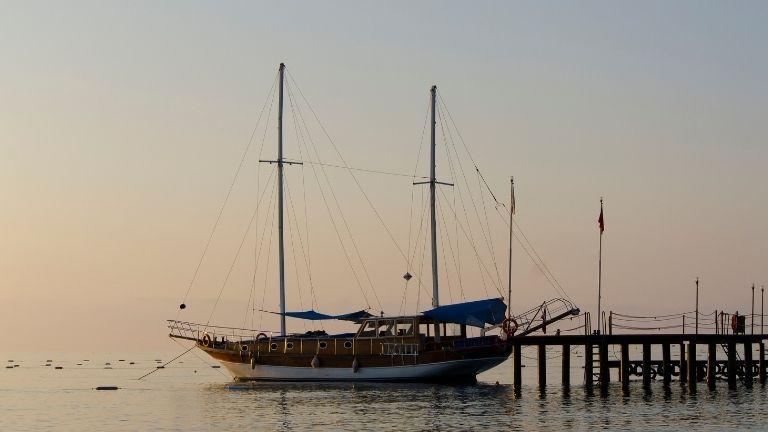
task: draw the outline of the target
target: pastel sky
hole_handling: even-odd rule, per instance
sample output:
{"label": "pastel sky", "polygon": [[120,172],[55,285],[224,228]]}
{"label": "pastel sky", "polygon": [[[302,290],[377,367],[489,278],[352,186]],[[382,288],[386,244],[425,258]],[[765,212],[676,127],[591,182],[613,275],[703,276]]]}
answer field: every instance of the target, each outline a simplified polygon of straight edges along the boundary
{"label": "pastel sky", "polygon": [[[596,308],[599,197],[605,197],[604,308],[631,313],[671,313],[693,309],[693,279],[701,277],[701,309],[748,310],[751,283],[768,285],[768,80],[768,3],[755,1],[599,2],[194,2],[3,2],[0,17],[0,270],[0,325],[10,334],[0,351],[34,350],[42,343],[63,350],[173,349],[163,325],[176,314],[281,61],[285,63],[350,166],[411,174],[418,153],[430,85],[436,84],[476,162],[499,199],[507,201],[509,175],[516,177],[517,221],[569,295],[584,311]],[[318,191],[308,186],[308,220],[304,221],[300,182],[314,183],[310,166],[286,168],[300,224],[309,226],[309,251],[318,310],[336,314],[368,306],[396,314],[402,307],[405,263],[347,172],[327,168],[381,305],[367,287],[367,302],[350,273]],[[249,153],[181,317],[206,322],[262,188],[274,169],[258,162],[257,140]],[[251,293],[269,310],[278,310],[273,247],[270,273],[259,273],[252,292],[254,248],[262,225],[248,235],[213,318],[216,323],[242,326]],[[412,190],[419,207],[421,190],[411,187],[412,178],[357,172],[357,178],[400,245],[407,249]],[[513,303],[517,311],[557,295],[534,264],[515,246]],[[464,246],[463,289],[468,300],[499,294],[484,288],[468,244]],[[289,262],[289,309],[309,308],[310,290]],[[506,229],[496,215],[489,224],[502,282],[506,280]],[[410,284],[405,311],[424,310],[430,300]],[[458,300],[457,274],[448,271],[443,286],[442,301]],[[318,128],[312,133],[328,163],[340,161]],[[262,159],[275,157],[274,117],[268,127]],[[286,135],[286,157],[301,159],[292,123]],[[451,176],[446,159],[438,159],[438,176],[449,182],[462,180]],[[277,329],[277,319],[266,315],[261,327]],[[473,187],[478,188],[470,161],[463,159]],[[303,330],[301,323],[289,321],[290,330]]]}

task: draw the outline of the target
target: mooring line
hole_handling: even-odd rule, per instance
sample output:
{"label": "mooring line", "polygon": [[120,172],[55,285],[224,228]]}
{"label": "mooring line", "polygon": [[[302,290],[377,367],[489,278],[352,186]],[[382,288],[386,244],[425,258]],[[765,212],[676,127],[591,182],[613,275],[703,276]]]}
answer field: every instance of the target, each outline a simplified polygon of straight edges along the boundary
{"label": "mooring line", "polygon": [[163,368],[171,363],[189,352],[197,346],[195,345],[194,345],[188,349],[172,359],[162,365],[162,368],[159,367],[155,367],[155,369],[138,378],[137,380],[140,380],[146,377]]}

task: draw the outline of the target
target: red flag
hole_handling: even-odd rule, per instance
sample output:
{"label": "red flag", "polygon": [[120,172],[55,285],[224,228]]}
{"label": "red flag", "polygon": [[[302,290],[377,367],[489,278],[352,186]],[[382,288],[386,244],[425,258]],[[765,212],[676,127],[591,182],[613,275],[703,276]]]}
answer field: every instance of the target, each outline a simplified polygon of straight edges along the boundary
{"label": "red flag", "polygon": [[601,235],[604,232],[605,228],[603,212],[602,199],[601,200],[601,207],[600,214],[598,220],[599,227]]}

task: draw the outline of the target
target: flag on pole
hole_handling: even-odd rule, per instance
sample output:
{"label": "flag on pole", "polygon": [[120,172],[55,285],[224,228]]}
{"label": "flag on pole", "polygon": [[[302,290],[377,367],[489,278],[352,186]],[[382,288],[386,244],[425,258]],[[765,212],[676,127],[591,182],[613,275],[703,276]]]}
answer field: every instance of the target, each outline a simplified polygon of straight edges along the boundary
{"label": "flag on pole", "polygon": [[601,235],[604,232],[605,228],[603,210],[603,204],[602,197],[600,202],[601,204],[600,214],[598,220],[599,227]]}
{"label": "flag on pole", "polygon": [[510,210],[511,214],[515,214],[515,204],[514,185],[514,181],[512,176],[511,181],[511,199]]}

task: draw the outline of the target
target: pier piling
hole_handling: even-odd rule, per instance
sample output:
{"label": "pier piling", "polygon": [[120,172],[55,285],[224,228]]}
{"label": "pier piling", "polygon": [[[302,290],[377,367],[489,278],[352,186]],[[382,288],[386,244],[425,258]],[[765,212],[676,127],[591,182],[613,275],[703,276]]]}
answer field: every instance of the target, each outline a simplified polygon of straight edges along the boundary
{"label": "pier piling", "polygon": [[716,361],[717,345],[713,343],[709,343],[708,346],[707,369],[707,383],[709,390],[715,390],[716,386],[716,376],[717,370]]}
{"label": "pier piling", "polygon": [[521,371],[522,366],[521,361],[522,359],[521,354],[521,350],[522,346],[519,342],[513,345],[513,370],[513,382],[514,390],[515,394],[519,396],[521,391],[521,386],[522,382]]}
{"label": "pier piling", "polygon": [[562,344],[562,369],[561,373],[562,377],[562,387],[566,388],[570,387],[570,344]]}
{"label": "pier piling", "polygon": [[671,348],[669,343],[663,343],[662,346],[662,357],[663,379],[663,384],[665,387],[669,387],[671,382],[672,371],[671,356]]}
{"label": "pier piling", "polygon": [[601,389],[606,390],[608,387],[610,380],[610,372],[608,360],[608,345],[605,341],[601,341],[599,348],[600,379],[600,383]]}
{"label": "pier piling", "polygon": [[691,341],[688,346],[688,358],[687,362],[688,372],[688,388],[690,393],[695,393],[697,389],[697,383],[698,379],[697,375],[696,348],[696,343],[693,341]]}
{"label": "pier piling", "polygon": [[766,366],[765,345],[763,341],[759,341],[759,380],[761,384],[765,385],[767,376]]}
{"label": "pier piling", "polygon": [[680,353],[679,357],[680,361],[679,373],[679,379],[681,384],[685,384],[687,381],[688,370],[687,365],[685,354],[685,344],[681,342],[679,346]]}
{"label": "pier piling", "polygon": [[543,392],[546,388],[546,345],[542,344],[538,344],[538,377],[539,389]]}
{"label": "pier piling", "polygon": [[729,390],[735,390],[737,382],[736,372],[736,346],[735,342],[731,341],[727,343],[728,358],[727,361],[727,377]]}
{"label": "pier piling", "polygon": [[627,392],[629,388],[630,363],[629,354],[629,345],[624,342],[621,346],[621,351],[620,378],[622,385],[622,391]]}
{"label": "pier piling", "polygon": [[744,342],[744,383],[746,388],[752,388],[753,384],[754,377],[753,368],[753,348],[751,342]]}
{"label": "pier piling", "polygon": [[643,383],[644,387],[649,388],[651,381],[651,345],[648,343],[643,343],[642,347],[643,354],[642,365]]}

